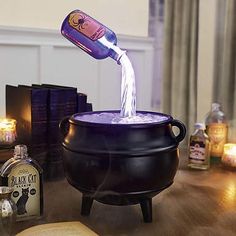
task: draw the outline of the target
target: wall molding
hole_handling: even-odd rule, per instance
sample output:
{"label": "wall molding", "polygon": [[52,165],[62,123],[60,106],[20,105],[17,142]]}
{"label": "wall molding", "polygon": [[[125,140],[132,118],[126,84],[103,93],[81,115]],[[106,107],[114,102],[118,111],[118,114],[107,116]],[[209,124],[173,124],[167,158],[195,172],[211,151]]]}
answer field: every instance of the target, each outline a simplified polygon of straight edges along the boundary
{"label": "wall molding", "polygon": [[[67,47],[76,47],[72,44],[61,35],[60,30],[42,29],[31,28],[19,27],[12,27],[0,26],[0,44],[7,44],[12,45],[10,44],[25,45],[47,45]],[[128,49],[137,50],[152,50],[153,48],[154,39],[149,37],[142,37],[122,35],[117,35],[118,41],[120,46]]]}
{"label": "wall molding", "polygon": [[[5,84],[12,84],[53,83],[78,87],[79,90],[88,94],[89,100],[94,104],[94,110],[109,109],[119,109],[120,103],[120,69],[112,59],[96,60],[91,57],[62,37],[59,31],[53,30],[18,27],[10,27],[0,26],[0,63],[1,67],[0,74],[1,81],[4,81],[0,85],[0,92],[5,97]],[[118,35],[118,46],[127,50],[129,56],[134,67],[136,75],[137,93],[137,108],[143,110],[151,110],[151,102],[153,67],[154,39],[150,38]],[[0,114],[4,116],[5,110],[5,100],[1,98],[0,105]]]}

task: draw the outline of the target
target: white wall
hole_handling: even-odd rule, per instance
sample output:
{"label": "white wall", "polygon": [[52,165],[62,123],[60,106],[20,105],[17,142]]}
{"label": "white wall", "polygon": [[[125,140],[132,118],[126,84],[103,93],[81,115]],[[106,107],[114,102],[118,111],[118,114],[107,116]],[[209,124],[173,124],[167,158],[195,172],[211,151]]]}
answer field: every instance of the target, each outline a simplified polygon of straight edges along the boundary
{"label": "white wall", "polygon": [[[25,84],[29,85],[33,83],[48,83],[78,87],[78,91],[87,94],[89,102],[92,102],[94,110],[120,109],[120,97],[121,67],[113,59],[109,58],[102,60],[96,60],[65,39],[56,30],[34,29],[14,27],[0,27],[0,109],[0,116],[5,116],[5,85],[8,84],[14,85]],[[153,55],[153,40],[146,37],[122,36],[118,35],[118,39],[120,47],[126,49],[134,68],[136,77],[137,99],[137,108],[140,110],[151,110],[152,67]]]}
{"label": "white wall", "polygon": [[197,95],[197,122],[203,122],[207,113],[208,113],[211,108],[211,105],[213,97],[213,87],[214,73],[215,51],[215,40],[217,25],[217,19],[216,21],[217,13],[217,0],[200,0],[199,11],[199,30],[198,51],[199,49],[198,58],[198,72]]}
{"label": "white wall", "polygon": [[39,0],[0,0],[0,94],[0,115],[4,117],[5,111],[5,84],[11,84],[16,85],[20,84],[43,83],[51,83],[78,87],[78,90],[88,94],[89,101],[93,103],[95,110],[106,109],[120,109],[120,72],[119,68],[112,59],[97,61],[70,43],[60,35],[60,30],[61,24],[68,13],[75,9],[80,9],[113,30],[118,36],[118,45],[128,50],[129,55],[134,65],[137,78],[137,88],[139,96],[138,101],[138,108],[143,109],[149,109],[151,100],[152,61],[153,41],[147,38],[148,32],[148,20],[149,0],[128,0],[85,0],[81,1],[77,0]]}
{"label": "white wall", "polygon": [[41,0],[0,0],[0,25],[5,26],[19,26],[37,28],[56,29],[56,30],[60,29],[61,24],[66,15],[71,11],[75,9],[80,9],[110,28],[118,34],[138,36],[148,36],[148,18],[149,0],[82,0]]}

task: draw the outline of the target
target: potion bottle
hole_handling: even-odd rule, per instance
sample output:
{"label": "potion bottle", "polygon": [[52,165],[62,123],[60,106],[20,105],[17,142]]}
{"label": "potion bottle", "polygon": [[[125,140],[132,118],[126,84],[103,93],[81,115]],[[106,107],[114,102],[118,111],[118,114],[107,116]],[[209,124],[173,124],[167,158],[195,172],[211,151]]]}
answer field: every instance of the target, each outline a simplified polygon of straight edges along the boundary
{"label": "potion bottle", "polygon": [[189,152],[188,161],[188,165],[190,168],[206,170],[210,167],[210,143],[208,135],[205,132],[205,127],[203,123],[196,123],[195,126],[195,130],[191,136],[190,135]]}
{"label": "potion bottle", "polygon": [[43,215],[43,198],[42,175],[42,170],[38,163],[33,159],[28,156],[27,149],[26,145],[16,145],[14,151],[14,156],[4,163],[0,171],[1,176],[3,185],[13,188],[13,192],[11,196],[17,207],[17,221],[38,218]]}
{"label": "potion bottle", "polygon": [[12,191],[13,193],[13,188],[11,188],[4,186],[0,186],[0,235],[3,236],[8,236],[13,235],[13,230],[16,218],[16,211],[17,211],[15,203],[12,201],[11,196]]}
{"label": "potion bottle", "polygon": [[226,117],[224,113],[221,109],[220,104],[216,103],[213,103],[212,106],[211,110],[208,114],[205,121],[206,127],[206,131],[210,139],[211,145],[211,163],[220,163],[221,157],[223,153],[224,145],[227,141],[228,130],[228,126]]}
{"label": "potion bottle", "polygon": [[103,59],[109,57],[113,58],[115,60],[119,63],[119,59],[125,52],[120,49],[120,48],[116,46],[117,42],[117,38],[115,33],[111,30],[96,20],[79,10],[74,10],[66,17],[62,24],[61,28],[61,32],[64,37],[96,59]]}

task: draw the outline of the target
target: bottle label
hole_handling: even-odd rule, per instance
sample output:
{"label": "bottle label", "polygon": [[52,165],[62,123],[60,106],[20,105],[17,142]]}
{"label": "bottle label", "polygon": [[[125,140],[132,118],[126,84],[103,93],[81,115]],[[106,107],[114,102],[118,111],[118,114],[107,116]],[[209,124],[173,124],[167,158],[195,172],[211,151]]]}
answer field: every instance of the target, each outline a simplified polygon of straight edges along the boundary
{"label": "bottle label", "polygon": [[95,20],[84,13],[80,11],[76,11],[72,13],[71,13],[68,21],[70,26],[77,30],[79,32],[83,34],[90,39],[94,41],[105,35],[106,29],[103,25],[100,24]]}
{"label": "bottle label", "polygon": [[19,220],[25,218],[30,218],[36,216],[40,216],[40,179],[38,170],[34,167],[28,164],[22,164],[13,168],[9,175],[8,176],[8,186],[15,188],[12,194],[12,200],[16,203],[17,209],[17,217]]}
{"label": "bottle label", "polygon": [[194,163],[199,164],[203,163],[205,160],[205,156],[206,152],[205,150],[205,146],[204,142],[199,142],[201,141],[195,142],[197,141],[191,141],[190,144],[190,150],[189,157],[190,163]]}
{"label": "bottle label", "polygon": [[227,139],[227,125],[224,123],[213,123],[207,126],[207,133],[210,139],[211,145],[211,156],[220,157],[222,156],[223,152],[224,144],[226,143]]}

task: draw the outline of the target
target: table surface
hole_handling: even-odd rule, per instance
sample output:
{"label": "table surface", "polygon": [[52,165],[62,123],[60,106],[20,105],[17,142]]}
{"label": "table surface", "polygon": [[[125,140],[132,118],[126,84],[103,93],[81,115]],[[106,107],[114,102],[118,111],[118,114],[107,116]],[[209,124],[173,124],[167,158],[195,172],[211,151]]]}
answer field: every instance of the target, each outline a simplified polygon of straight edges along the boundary
{"label": "table surface", "polygon": [[100,235],[144,236],[161,235],[167,235],[181,236],[185,235],[196,236],[202,235],[227,236],[236,235],[236,171],[228,170],[221,166],[213,166],[208,171],[194,170],[187,168],[185,161],[182,161],[176,175],[174,184],[153,198],[153,223],[143,223],[141,210],[139,205],[125,206],[117,206],[105,205],[94,201],[90,216],[85,217],[80,215],[82,195],[79,191],[69,185],[65,179],[60,181],[48,182],[44,183],[44,215],[40,220],[17,222],[14,228],[14,234],[31,226],[46,223],[69,221],[79,221]]}

